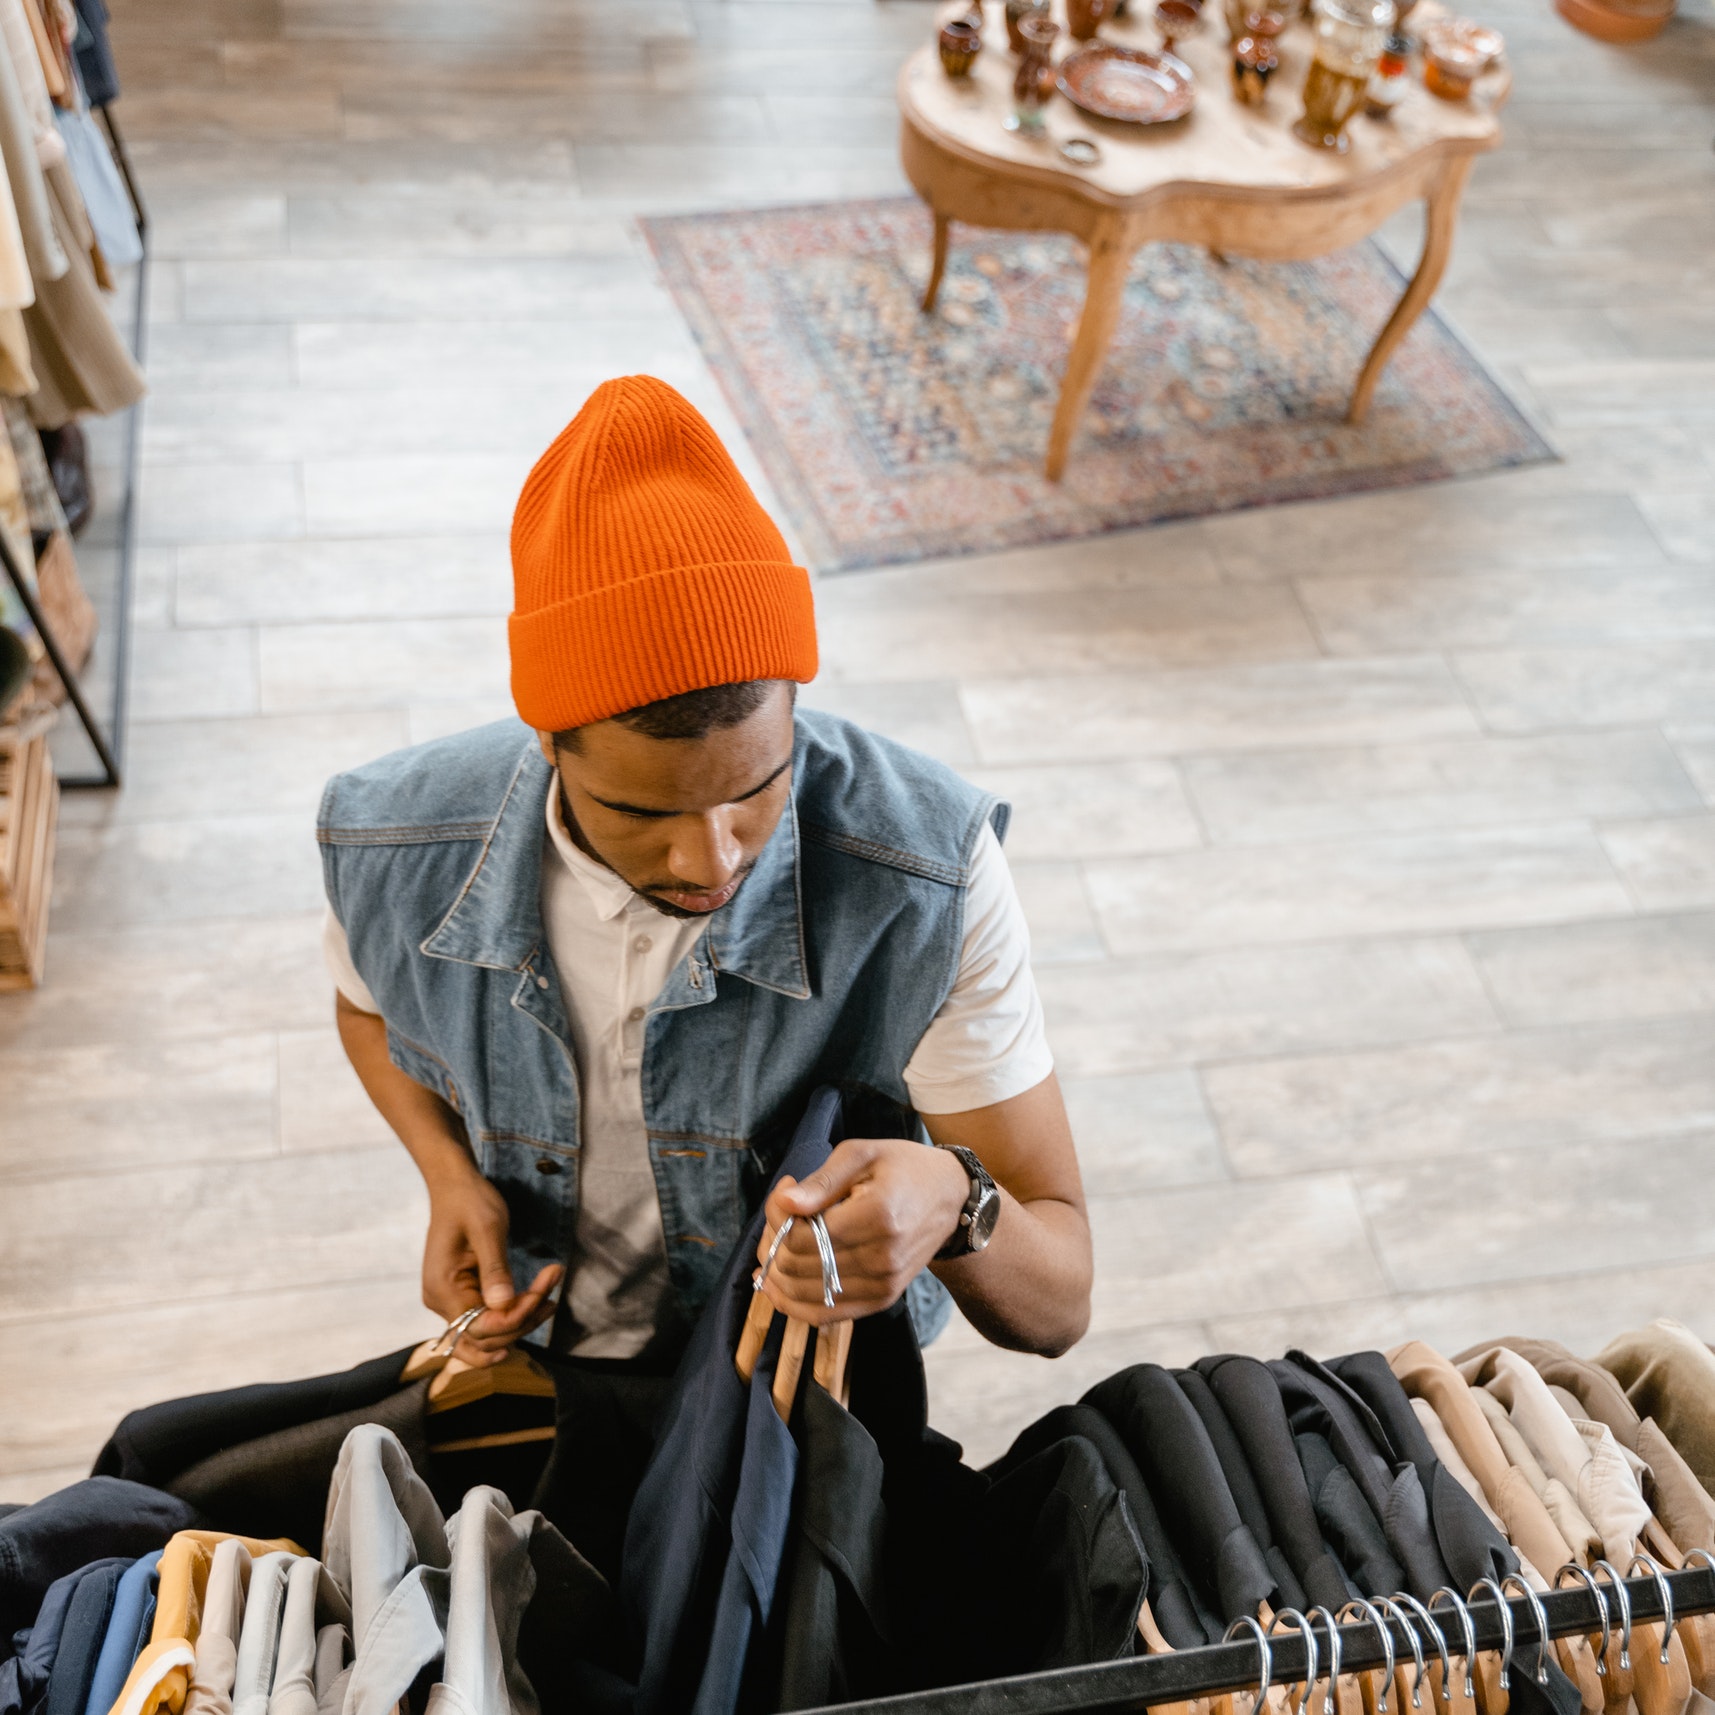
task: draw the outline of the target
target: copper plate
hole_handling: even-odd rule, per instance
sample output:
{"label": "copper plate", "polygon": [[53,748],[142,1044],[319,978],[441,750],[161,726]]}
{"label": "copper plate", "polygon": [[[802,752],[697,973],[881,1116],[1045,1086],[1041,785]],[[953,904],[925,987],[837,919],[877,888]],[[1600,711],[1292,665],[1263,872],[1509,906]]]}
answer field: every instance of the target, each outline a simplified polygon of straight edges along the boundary
{"label": "copper plate", "polygon": [[1191,110],[1194,100],[1194,77],[1188,65],[1172,54],[1130,49],[1112,44],[1099,44],[1070,55],[1059,67],[1057,82],[1061,95],[1084,111],[1103,118],[1141,124],[1162,123],[1179,119]]}

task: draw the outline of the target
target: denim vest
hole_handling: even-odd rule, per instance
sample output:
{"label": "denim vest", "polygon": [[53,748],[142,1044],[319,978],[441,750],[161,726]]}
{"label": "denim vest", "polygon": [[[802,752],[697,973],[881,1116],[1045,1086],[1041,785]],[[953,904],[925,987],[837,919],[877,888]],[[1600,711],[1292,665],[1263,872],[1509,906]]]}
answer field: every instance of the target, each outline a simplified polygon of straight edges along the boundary
{"label": "denim vest", "polygon": [[[919,1135],[902,1072],[958,973],[968,866],[985,820],[1004,835],[1008,808],[932,760],[822,712],[797,713],[792,800],[735,900],[715,913],[647,1011],[642,1077],[644,1115],[681,1335],[709,1296],[817,1085],[836,1085],[846,1098],[849,1136]],[[580,1148],[579,1089],[569,1026],[540,911],[545,807],[552,775],[532,732],[507,721],[389,755],[329,782],[318,824],[327,894],[359,972],[383,1012],[392,1062],[456,1108],[482,1172],[504,1196],[510,1212],[510,1261],[516,1281],[573,1256]],[[912,1309],[926,1338],[948,1310],[937,1284],[925,1274]]]}

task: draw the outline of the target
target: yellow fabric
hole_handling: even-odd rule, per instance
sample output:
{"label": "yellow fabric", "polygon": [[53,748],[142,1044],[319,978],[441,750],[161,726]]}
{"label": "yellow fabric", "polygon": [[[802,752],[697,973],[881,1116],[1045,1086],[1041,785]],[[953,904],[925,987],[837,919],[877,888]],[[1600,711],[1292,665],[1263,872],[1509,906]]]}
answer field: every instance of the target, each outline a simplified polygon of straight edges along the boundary
{"label": "yellow fabric", "polygon": [[[184,1704],[194,1660],[194,1645],[201,1628],[202,1605],[215,1547],[232,1533],[192,1530],[176,1533],[164,1548],[158,1568],[157,1606],[149,1644],[136,1659],[110,1715],[178,1715]],[[301,1555],[306,1551],[292,1541],[237,1538],[253,1556],[280,1551]]]}

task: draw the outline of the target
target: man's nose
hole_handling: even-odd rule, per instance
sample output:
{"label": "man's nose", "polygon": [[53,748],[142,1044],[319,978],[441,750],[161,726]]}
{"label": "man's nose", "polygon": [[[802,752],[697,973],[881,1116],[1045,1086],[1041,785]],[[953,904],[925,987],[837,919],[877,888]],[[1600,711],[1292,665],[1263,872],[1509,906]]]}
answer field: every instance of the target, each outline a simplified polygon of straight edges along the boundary
{"label": "man's nose", "polygon": [[677,830],[668,866],[675,878],[703,891],[716,892],[738,872],[743,860],[743,850],[733,831],[731,816],[717,811],[699,818],[687,818],[683,830]]}

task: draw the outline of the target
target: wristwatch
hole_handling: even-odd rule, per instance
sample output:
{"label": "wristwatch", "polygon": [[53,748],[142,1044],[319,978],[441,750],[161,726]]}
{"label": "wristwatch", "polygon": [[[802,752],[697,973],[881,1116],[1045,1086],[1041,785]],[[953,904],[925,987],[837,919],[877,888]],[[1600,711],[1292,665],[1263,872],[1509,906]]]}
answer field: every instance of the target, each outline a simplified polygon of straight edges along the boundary
{"label": "wristwatch", "polygon": [[949,1239],[935,1255],[937,1261],[978,1253],[988,1245],[996,1225],[1001,1207],[1001,1197],[995,1182],[972,1151],[956,1145],[937,1145],[957,1158],[970,1178],[971,1190],[960,1215],[958,1225]]}

